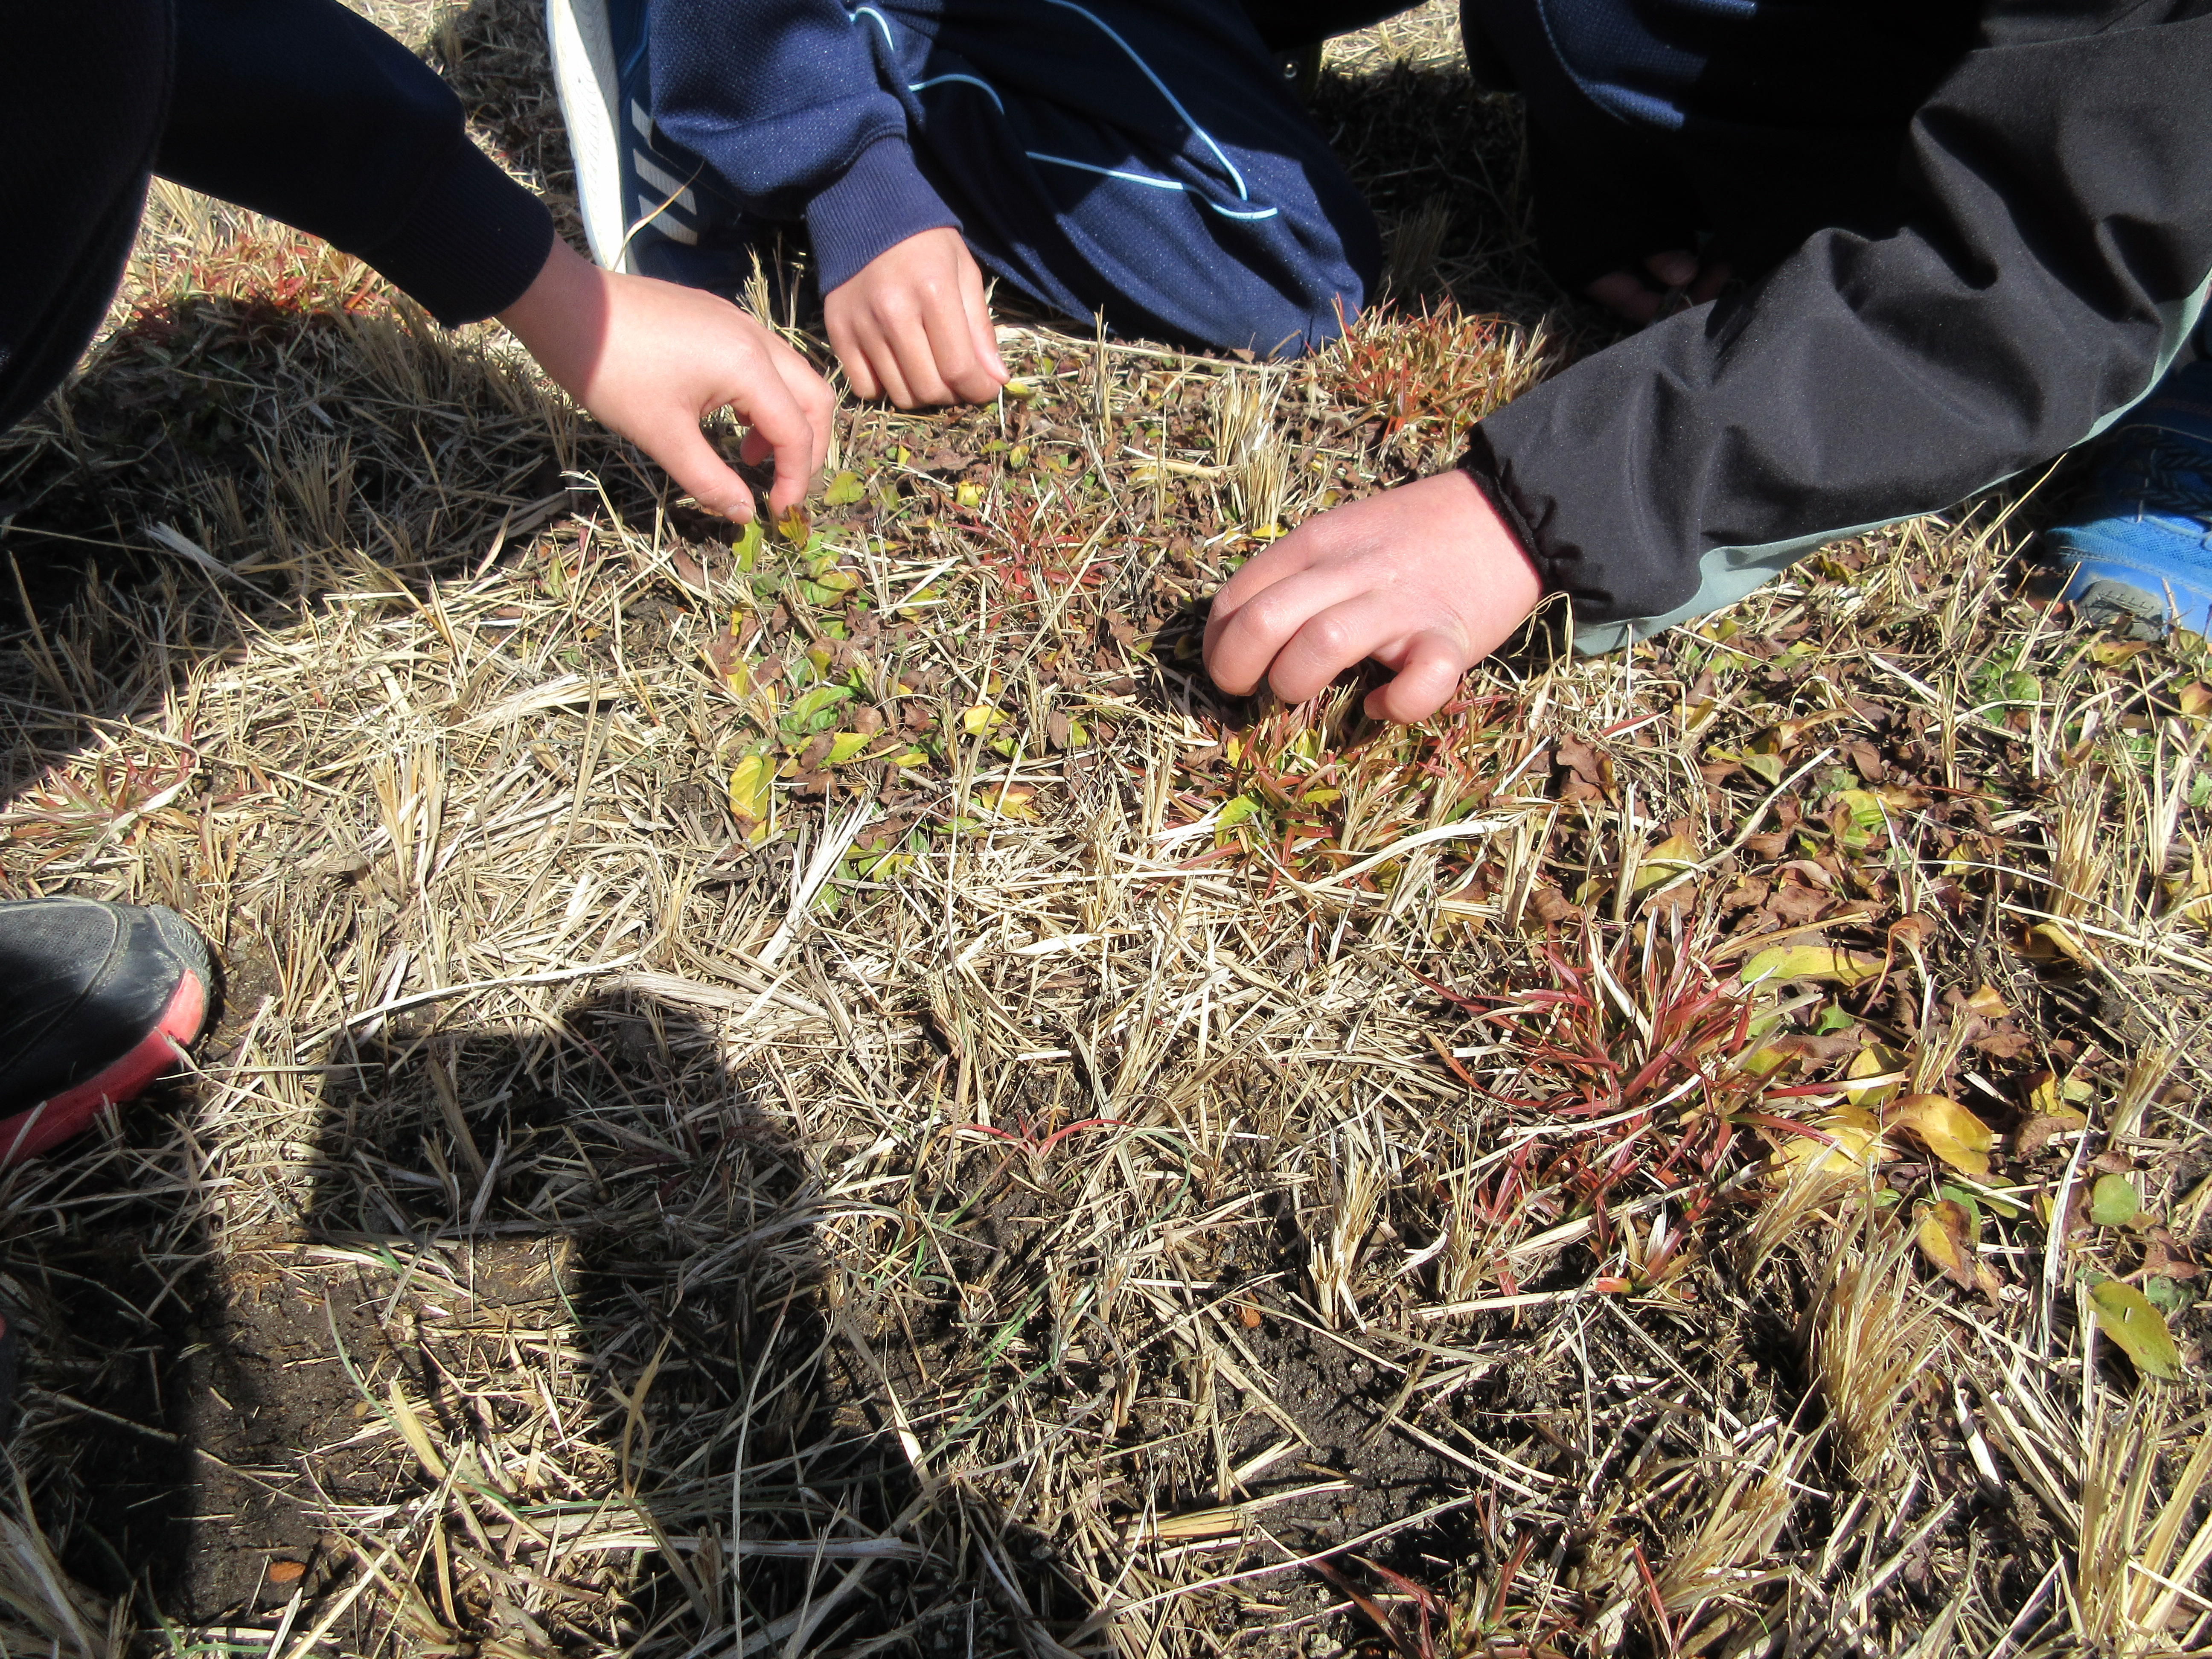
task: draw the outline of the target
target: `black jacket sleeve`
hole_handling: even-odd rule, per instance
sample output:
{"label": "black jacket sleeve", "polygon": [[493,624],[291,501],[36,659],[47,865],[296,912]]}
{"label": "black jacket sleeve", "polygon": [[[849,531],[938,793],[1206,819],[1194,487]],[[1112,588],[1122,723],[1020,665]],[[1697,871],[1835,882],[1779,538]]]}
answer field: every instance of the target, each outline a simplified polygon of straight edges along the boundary
{"label": "black jacket sleeve", "polygon": [[1823,230],[1747,292],[1674,318],[1585,360],[1480,423],[1463,464],[1520,531],[1549,588],[1572,597],[1577,623],[1606,645],[1738,597],[1821,541],[1948,505],[2089,437],[2149,389],[2183,349],[2212,287],[2212,4],[2007,3],[1988,14],[1982,37],[1914,117],[1903,165],[1898,224],[1883,233]]}
{"label": "black jacket sleeve", "polygon": [[98,327],[125,269],[143,207],[148,174],[162,125],[173,44],[167,8],[145,0],[82,0],[68,4],[0,0],[0,431],[5,430],[61,382]]}
{"label": "black jacket sleeve", "polygon": [[279,218],[365,260],[447,325],[488,318],[518,299],[542,268],[554,235],[550,215],[532,193],[509,179],[466,137],[460,103],[434,73],[395,40],[333,0],[175,0],[176,52],[173,91],[155,170],[186,185]]}

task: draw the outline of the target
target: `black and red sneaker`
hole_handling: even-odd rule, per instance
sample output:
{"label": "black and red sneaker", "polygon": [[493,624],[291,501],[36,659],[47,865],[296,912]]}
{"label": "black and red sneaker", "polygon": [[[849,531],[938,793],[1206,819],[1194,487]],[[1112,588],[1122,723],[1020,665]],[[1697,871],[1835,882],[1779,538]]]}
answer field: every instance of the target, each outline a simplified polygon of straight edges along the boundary
{"label": "black and red sneaker", "polygon": [[0,902],[0,1165],[40,1153],[86,1128],[99,1111],[135,1097],[175,1064],[206,1024],[216,984],[209,951],[197,932],[173,910],[59,896]]}

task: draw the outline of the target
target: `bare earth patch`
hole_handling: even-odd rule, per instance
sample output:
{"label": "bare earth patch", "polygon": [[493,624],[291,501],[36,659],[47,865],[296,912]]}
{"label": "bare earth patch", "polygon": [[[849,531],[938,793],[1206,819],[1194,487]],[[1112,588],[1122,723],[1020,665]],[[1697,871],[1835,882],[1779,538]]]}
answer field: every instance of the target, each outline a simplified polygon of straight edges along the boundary
{"label": "bare earth patch", "polygon": [[[70,890],[178,906],[228,963],[227,1012],[197,1072],[68,1154],[4,1177],[0,1291],[26,1332],[15,1493],[0,1523],[0,1635],[12,1652],[471,1655],[2161,1653],[2200,1647],[2207,1629],[2203,1277],[2212,667],[2203,641],[2107,641],[2021,599],[2010,555],[2063,480],[1826,550],[1783,585],[1621,657],[1578,662],[1540,629],[1424,728],[1373,727],[1348,684],[1304,710],[1218,699],[1196,659],[1206,596],[1264,538],[1327,504],[1443,465],[1466,423],[1605,337],[1545,289],[1524,245],[1514,106],[1468,95],[1443,8],[1334,45],[1316,110],[1373,188],[1397,239],[1393,304],[1312,362],[1273,368],[1010,323],[1017,385],[992,409],[921,417],[848,404],[811,525],[734,540],[546,388],[494,330],[441,333],[357,265],[276,228],[163,189],[111,331],[50,407],[0,442],[0,550],[9,558],[0,895]],[[414,27],[517,167],[562,186],[530,17],[497,3]]]}

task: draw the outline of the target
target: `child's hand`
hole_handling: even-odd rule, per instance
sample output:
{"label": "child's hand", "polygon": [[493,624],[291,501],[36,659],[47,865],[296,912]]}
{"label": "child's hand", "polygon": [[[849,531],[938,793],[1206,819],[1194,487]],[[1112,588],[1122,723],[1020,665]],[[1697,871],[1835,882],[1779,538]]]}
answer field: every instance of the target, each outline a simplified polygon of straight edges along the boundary
{"label": "child's hand", "polygon": [[556,237],[544,268],[524,295],[500,316],[553,379],[609,428],[638,444],[703,507],[742,523],[753,516],[752,494],[700,429],[702,418],[726,406],[750,428],[739,452],[749,464],[774,454],[775,472],[769,505],[779,514],[799,504],[823,466],[836,396],[805,360],[776,335],[729,302],[698,289],[599,270]]}
{"label": "child's hand", "polygon": [[1732,268],[1725,262],[1705,264],[1689,251],[1676,249],[1652,254],[1644,261],[1644,272],[1621,269],[1604,275],[1584,285],[1584,295],[1622,319],[1643,326],[1717,298],[1732,279]]}
{"label": "child's hand", "polygon": [[886,397],[899,408],[990,401],[1009,378],[996,348],[981,273],[957,230],[943,228],[921,232],[893,246],[824,296],[824,314],[829,338],[855,393],[864,398]]}
{"label": "child's hand", "polygon": [[1281,700],[1292,704],[1316,696],[1346,669],[1371,656],[1396,676],[1369,696],[1364,710],[1372,717],[1408,723],[1425,718],[1450,701],[1465,671],[1506,640],[1532,611],[1541,592],[1537,572],[1517,541],[1469,477],[1454,470],[1325,512],[1255,556],[1225,583],[1213,600],[1204,642],[1205,664],[1218,687],[1233,695],[1245,695],[1265,678]]}

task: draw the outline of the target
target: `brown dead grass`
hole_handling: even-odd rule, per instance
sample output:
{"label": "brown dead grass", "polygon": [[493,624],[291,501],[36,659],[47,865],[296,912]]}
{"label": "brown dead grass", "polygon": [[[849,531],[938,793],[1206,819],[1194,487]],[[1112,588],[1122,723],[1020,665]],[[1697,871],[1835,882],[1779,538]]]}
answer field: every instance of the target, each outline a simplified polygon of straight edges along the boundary
{"label": "brown dead grass", "polygon": [[[1492,664],[1450,714],[1410,733],[1365,729],[1349,687],[1304,710],[1221,707],[1194,672],[1188,611],[1269,524],[1438,463],[1461,424],[1591,338],[1589,318],[1547,307],[1517,233],[1510,106],[1486,101],[1438,138],[1454,68],[1436,9],[1337,46],[1322,100],[1368,155],[1445,155],[1455,185],[1377,180],[1423,213],[1397,281],[1455,310],[1378,317],[1313,364],[1255,369],[1029,330],[1006,342],[1035,397],[957,422],[848,408],[837,460],[866,490],[809,560],[771,545],[747,574],[646,467],[546,391],[494,331],[443,336],[349,264],[266,224],[162,191],[112,332],[70,390],[0,447],[23,611],[0,696],[10,770],[0,888],[164,901],[194,918],[232,965],[231,1011],[198,1077],[73,1155],[8,1176],[0,1290],[27,1317],[23,1489],[0,1536],[10,1650],[460,1654],[1307,1653],[1383,1638],[1408,1653],[2147,1653],[2192,1649],[2207,1627],[2197,1239],[2212,1167],[2202,1115],[2208,896],[2201,643],[2136,650],[2075,633],[2014,597],[2011,501],[1839,546],[1728,614],[1614,659]],[[918,763],[850,763],[786,724],[810,647],[914,744]],[[2189,1375],[2154,1384],[2096,1332],[2086,1273],[2120,1273],[2166,1302]],[[1947,1096],[1998,1132],[1985,1169],[1950,1168],[1909,1100]],[[1972,1206],[1972,1271],[1945,1279],[1911,1240],[1941,1200]],[[454,72],[520,52],[511,17],[485,7],[440,34]],[[782,772],[764,817],[731,816],[729,776],[750,756]],[[2092,1220],[2100,1178],[2133,1183],[2135,1221]]]}

